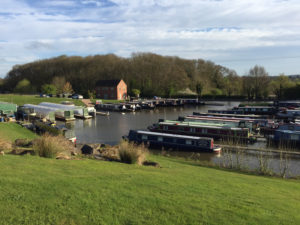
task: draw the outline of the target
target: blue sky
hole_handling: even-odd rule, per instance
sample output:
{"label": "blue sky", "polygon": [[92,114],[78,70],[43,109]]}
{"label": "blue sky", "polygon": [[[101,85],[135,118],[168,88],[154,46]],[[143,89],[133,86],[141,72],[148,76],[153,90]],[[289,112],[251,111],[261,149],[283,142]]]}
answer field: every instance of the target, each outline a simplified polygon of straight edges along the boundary
{"label": "blue sky", "polygon": [[0,77],[4,77],[14,65],[61,55],[78,55],[83,56],[113,53],[119,56],[128,57],[135,52],[151,52],[163,55],[174,56],[190,59],[206,59],[235,70],[240,75],[244,75],[256,64],[264,66],[270,75],[285,74],[300,74],[300,0],[153,0],[20,0],[0,0]]}

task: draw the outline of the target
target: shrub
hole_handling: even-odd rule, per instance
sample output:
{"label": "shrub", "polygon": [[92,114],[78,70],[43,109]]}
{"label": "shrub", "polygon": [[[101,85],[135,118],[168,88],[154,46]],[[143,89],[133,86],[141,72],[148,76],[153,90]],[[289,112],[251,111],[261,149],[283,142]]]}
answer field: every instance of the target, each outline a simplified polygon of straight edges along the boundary
{"label": "shrub", "polygon": [[149,153],[143,145],[139,145],[139,146],[135,144],[127,142],[128,141],[122,141],[119,146],[119,153],[120,161],[125,163],[132,164],[137,164],[142,165],[146,158],[146,155]]}
{"label": "shrub", "polygon": [[74,150],[74,148],[71,143],[62,136],[52,136],[48,134],[44,134],[43,136],[35,140],[33,144],[33,148],[36,154],[42,157],[51,158],[53,158],[59,155],[59,154],[70,155],[72,150]]}

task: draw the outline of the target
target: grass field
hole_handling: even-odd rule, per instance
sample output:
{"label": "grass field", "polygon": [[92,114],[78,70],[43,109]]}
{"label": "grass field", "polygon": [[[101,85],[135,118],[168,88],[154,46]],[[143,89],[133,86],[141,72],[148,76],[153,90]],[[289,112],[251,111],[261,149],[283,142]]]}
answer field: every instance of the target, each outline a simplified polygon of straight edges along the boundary
{"label": "grass field", "polygon": [[157,168],[93,160],[88,159],[67,161],[41,158],[34,156],[17,156],[5,155],[0,158],[0,218],[1,224],[160,224],[252,224],[300,224],[300,180],[286,180],[248,175],[202,167],[186,161],[158,156],[151,156],[151,160],[158,161],[163,168]]}
{"label": "grass field", "polygon": [[9,94],[0,94],[0,101],[8,102],[18,104],[16,105],[33,104],[38,104],[42,102],[47,102],[60,103],[63,101],[71,101],[76,105],[80,106],[84,106],[84,105],[81,100],[66,98],[55,98],[57,97],[46,98],[40,97],[36,95],[27,95]]}
{"label": "grass field", "polygon": [[13,141],[16,139],[22,139],[26,138],[30,140],[31,140],[37,137],[37,135],[29,130],[25,128],[24,129],[21,125],[11,122],[9,123],[0,123],[0,138],[8,140]]}

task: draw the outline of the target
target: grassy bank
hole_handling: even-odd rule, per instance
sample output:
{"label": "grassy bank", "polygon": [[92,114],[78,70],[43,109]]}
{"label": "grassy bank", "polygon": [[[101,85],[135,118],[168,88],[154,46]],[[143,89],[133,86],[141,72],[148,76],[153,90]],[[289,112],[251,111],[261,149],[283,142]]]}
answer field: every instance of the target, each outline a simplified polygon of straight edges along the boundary
{"label": "grassy bank", "polygon": [[17,139],[26,139],[24,138],[31,140],[37,137],[38,136],[34,133],[18,124],[14,123],[10,122],[12,123],[0,123],[0,138],[11,141],[13,141]]}
{"label": "grassy bank", "polygon": [[181,160],[152,155],[150,159],[159,162],[162,168],[157,168],[93,160],[78,160],[64,161],[28,156],[23,157],[6,155],[0,158],[0,184],[1,188],[0,197],[0,218],[1,224],[300,224],[300,182],[296,180],[285,180],[274,178],[252,176],[197,166]]}
{"label": "grassy bank", "polygon": [[55,98],[57,97],[46,98],[40,97],[36,95],[27,95],[9,94],[0,94],[0,101],[8,102],[18,104],[16,105],[33,104],[38,104],[42,102],[49,102],[56,103],[60,103],[63,101],[72,101],[75,105],[84,106],[84,105],[81,100],[76,99],[64,98]]}

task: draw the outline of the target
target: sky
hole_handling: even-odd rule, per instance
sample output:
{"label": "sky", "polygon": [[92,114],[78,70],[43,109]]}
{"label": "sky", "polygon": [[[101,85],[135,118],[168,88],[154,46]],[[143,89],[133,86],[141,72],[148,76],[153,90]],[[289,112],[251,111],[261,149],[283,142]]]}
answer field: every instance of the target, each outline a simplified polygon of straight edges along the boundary
{"label": "sky", "polygon": [[240,75],[245,75],[255,65],[264,66],[269,75],[276,75],[283,73],[287,75],[300,74],[300,0],[0,0],[0,78],[6,76],[13,66],[62,55],[71,55],[86,56],[100,54],[115,54],[122,57],[130,57],[132,53],[141,52],[150,52],[166,56],[176,56],[187,59],[199,59],[210,60],[216,63],[234,70]]}

